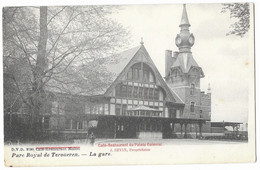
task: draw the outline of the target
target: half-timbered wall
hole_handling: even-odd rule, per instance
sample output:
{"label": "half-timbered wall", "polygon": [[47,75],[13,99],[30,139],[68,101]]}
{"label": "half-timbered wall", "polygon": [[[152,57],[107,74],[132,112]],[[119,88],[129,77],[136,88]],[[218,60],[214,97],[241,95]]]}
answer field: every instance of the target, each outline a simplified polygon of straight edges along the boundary
{"label": "half-timbered wall", "polygon": [[127,115],[126,110],[139,105],[143,105],[152,108],[157,109],[162,111],[162,114],[157,112],[157,115],[150,115],[153,116],[165,117],[164,106],[164,101],[165,97],[163,91],[163,90],[160,86],[156,85],[156,79],[154,73],[150,67],[146,64],[142,62],[135,64],[127,70],[127,73],[122,79],[115,87],[112,93],[112,97],[110,100],[110,115]]}

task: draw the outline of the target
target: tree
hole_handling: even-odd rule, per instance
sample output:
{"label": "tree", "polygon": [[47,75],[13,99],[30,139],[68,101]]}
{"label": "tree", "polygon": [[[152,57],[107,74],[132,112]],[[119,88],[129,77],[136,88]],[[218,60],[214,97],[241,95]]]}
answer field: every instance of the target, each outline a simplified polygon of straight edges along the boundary
{"label": "tree", "polygon": [[[102,59],[108,61],[111,59],[106,56],[111,56],[115,52],[127,44],[127,31],[118,23],[111,19],[110,15],[118,8],[114,6],[68,6],[64,7],[9,7],[3,9],[3,46],[4,80],[7,84],[4,89],[5,97],[5,111],[10,111],[15,105],[10,102],[14,99],[22,101],[22,105],[26,105],[31,116],[31,128],[36,130],[35,126],[38,115],[43,114],[48,98],[48,91],[52,90],[71,94],[80,93],[87,93],[106,85],[111,80],[110,76],[102,66]],[[96,74],[94,79],[92,73]],[[11,95],[11,99],[7,97]]]}
{"label": "tree", "polygon": [[230,18],[235,18],[239,21],[237,21],[233,24],[230,26],[231,30],[227,35],[236,35],[242,37],[247,33],[250,27],[250,14],[249,3],[234,3],[230,4],[222,4],[223,6],[221,13],[230,12]]}

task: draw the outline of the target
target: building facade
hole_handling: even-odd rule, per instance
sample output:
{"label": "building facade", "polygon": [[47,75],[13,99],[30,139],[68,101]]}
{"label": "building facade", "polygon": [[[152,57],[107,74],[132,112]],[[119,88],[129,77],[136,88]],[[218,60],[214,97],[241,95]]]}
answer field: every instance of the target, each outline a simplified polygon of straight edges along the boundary
{"label": "building facade", "polygon": [[[191,48],[195,42],[195,38],[193,34],[189,30],[190,25],[185,5],[184,4],[181,22],[179,26],[180,28],[180,33],[176,35],[175,42],[176,45],[179,49],[179,51],[173,52],[170,50],[165,50],[165,80],[170,89],[179,96],[181,100],[185,105],[183,111],[183,115],[180,116],[183,118],[190,118],[210,120],[211,118],[211,93],[210,84],[206,93],[200,89],[200,79],[204,77],[204,73],[201,67],[197,63],[194,58],[192,54]],[[203,130],[209,132],[209,123],[203,127],[208,127]],[[195,127],[193,126],[193,132]],[[191,130],[192,132],[191,128],[187,128]]]}
{"label": "building facade", "polygon": [[202,132],[210,129],[207,122],[210,121],[211,109],[211,96],[210,87],[206,95],[200,88],[200,79],[204,77],[203,69],[196,62],[192,55],[191,48],[194,44],[194,36],[189,31],[190,26],[185,6],[184,4],[180,27],[181,31],[176,37],[175,42],[180,51],[174,52],[166,49],[165,58],[165,80],[161,75],[157,69],[145,47],[143,42],[138,46],[123,52],[115,56],[116,62],[109,62],[105,64],[105,69],[113,75],[113,80],[108,86],[89,95],[70,95],[60,92],[51,92],[50,105],[39,121],[40,126],[44,132],[60,139],[83,139],[93,132],[99,138],[160,138],[193,137],[188,135],[196,132],[196,137],[201,136]]}

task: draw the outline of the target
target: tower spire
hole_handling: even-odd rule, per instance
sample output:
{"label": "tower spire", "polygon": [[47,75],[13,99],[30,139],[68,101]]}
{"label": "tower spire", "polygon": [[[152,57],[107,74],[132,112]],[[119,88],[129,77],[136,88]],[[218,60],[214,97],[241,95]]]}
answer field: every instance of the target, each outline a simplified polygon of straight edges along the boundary
{"label": "tower spire", "polygon": [[190,23],[189,22],[187,13],[186,8],[186,4],[183,4],[183,9],[181,21],[179,27],[186,26],[190,27]]}
{"label": "tower spire", "polygon": [[179,35],[178,33],[175,39],[175,42],[178,48],[179,48],[179,52],[186,52],[190,53],[191,52],[191,48],[194,44],[194,41],[195,39],[192,33],[190,33],[189,28],[191,26],[189,22],[187,13],[186,8],[186,4],[183,5],[183,10],[182,15],[181,22],[179,26],[180,28],[181,29]]}

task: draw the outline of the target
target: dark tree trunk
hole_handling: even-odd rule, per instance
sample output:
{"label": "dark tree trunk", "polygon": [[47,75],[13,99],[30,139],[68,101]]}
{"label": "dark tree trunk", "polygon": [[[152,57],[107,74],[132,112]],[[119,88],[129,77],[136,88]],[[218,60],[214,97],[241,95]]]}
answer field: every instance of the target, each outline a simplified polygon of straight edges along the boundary
{"label": "dark tree trunk", "polygon": [[34,79],[32,90],[33,95],[32,96],[32,104],[33,106],[31,116],[31,126],[35,132],[38,128],[40,115],[43,110],[43,109],[45,98],[44,90],[43,85],[44,72],[46,67],[46,47],[48,35],[46,34],[48,33],[47,26],[47,8],[48,7],[44,6],[40,8],[40,34],[38,46],[37,58],[36,62],[36,66],[33,71]]}

